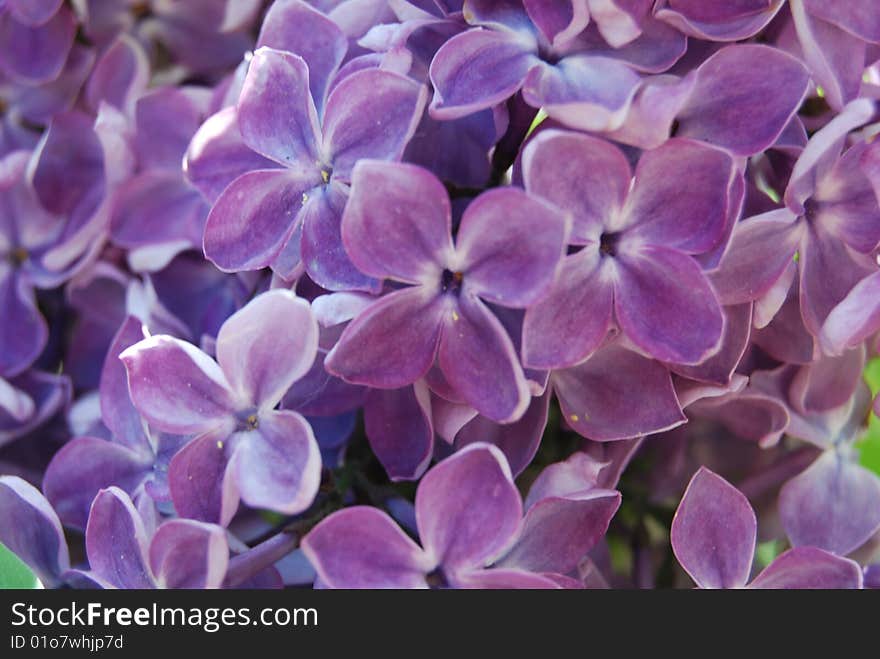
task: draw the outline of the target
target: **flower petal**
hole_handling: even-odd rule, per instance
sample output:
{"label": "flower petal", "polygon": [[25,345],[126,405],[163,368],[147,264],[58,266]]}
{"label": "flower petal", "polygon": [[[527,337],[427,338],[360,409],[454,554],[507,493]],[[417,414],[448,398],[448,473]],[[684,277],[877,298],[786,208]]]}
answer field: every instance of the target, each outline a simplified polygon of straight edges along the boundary
{"label": "flower petal", "polygon": [[434,430],[432,426],[430,396],[425,386],[417,382],[414,386],[387,390],[377,389],[371,390],[364,405],[364,419],[365,431],[371,447],[392,481],[418,479],[427,468],[433,455],[434,441]]}
{"label": "flower petal", "polygon": [[632,192],[627,201],[627,216],[633,232],[652,244],[670,247],[692,254],[699,254],[710,250],[717,245],[725,230],[729,199],[729,192],[734,176],[738,176],[734,169],[732,158],[723,151],[690,140],[673,138],[658,148],[645,152],[638,161]]}
{"label": "flower petal", "polygon": [[407,76],[380,69],[367,69],[350,75],[337,84],[329,96],[323,122],[324,136],[323,150],[333,168],[333,176],[347,182],[354,166],[361,159],[399,160],[421,119],[427,98],[427,89]]}
{"label": "flower petal", "polygon": [[265,46],[275,49],[292,53],[302,57],[308,67],[310,92],[320,112],[331,80],[346,54],[348,43],[346,36],[333,20],[308,4],[298,0],[282,0],[271,5],[264,18],[257,43],[257,48]]}
{"label": "flower petal", "polygon": [[669,371],[664,365],[614,344],[609,344],[596,352],[579,366],[553,372],[551,380],[567,423],[582,436],[599,441],[626,439],[671,429],[687,421],[676,398]]}
{"label": "flower petal", "polygon": [[500,423],[511,422],[520,418],[527,408],[530,398],[530,391],[512,341],[497,317],[477,298],[471,296],[465,289],[459,297],[456,305],[443,316],[444,325],[438,352],[438,363],[449,384],[473,407],[485,416]]}
{"label": "flower petal", "polygon": [[530,69],[540,63],[534,53],[536,46],[528,37],[509,31],[476,28],[459,34],[446,41],[433,57],[430,67],[430,77],[434,90],[434,96],[430,106],[430,112],[433,117],[444,120],[458,118],[493,106],[504,101],[515,93],[522,85]]}
{"label": "flower petal", "polygon": [[256,270],[268,265],[276,259],[289,241],[296,238],[295,233],[301,222],[300,213],[306,194],[321,181],[317,171],[305,170],[300,171],[272,169],[252,171],[241,176],[224,189],[209,213],[205,227],[204,248],[206,257],[224,271]]}
{"label": "flower petal", "polygon": [[227,380],[219,366],[205,354],[190,344],[166,335],[156,335],[143,340],[128,348],[119,355],[126,368],[132,402],[144,418],[156,429],[179,434],[192,434],[207,431],[227,423],[236,407],[236,402],[232,397]]}
{"label": "flower petal", "polygon": [[852,560],[838,556],[814,547],[795,547],[781,554],[753,580],[749,587],[763,589],[861,589],[863,582],[862,570],[859,565]]}
{"label": "flower petal", "polygon": [[160,588],[177,589],[211,589],[220,587],[225,576],[229,558],[229,549],[227,544],[225,531],[222,527],[186,519],[173,519],[162,524],[152,539],[149,550],[149,560],[152,571]]}
{"label": "flower petal", "polygon": [[506,548],[520,528],[522,509],[521,500],[504,457],[497,448],[483,444],[472,444],[438,464],[423,477],[416,494],[415,505],[419,535],[428,555],[442,565],[447,574],[456,574],[470,569],[482,567]]}
{"label": "flower petal", "polygon": [[110,486],[116,486],[130,495],[152,474],[154,459],[151,454],[106,440],[87,437],[77,437],[65,444],[53,457],[46,469],[43,480],[43,491],[65,524],[78,529],[85,529],[92,501],[99,491]]}
{"label": "flower petal", "polygon": [[597,349],[608,333],[611,325],[613,305],[613,284],[608,275],[607,263],[593,245],[563,259],[557,279],[547,295],[526,311],[523,329],[523,363],[532,368],[559,368],[571,366],[582,361]]}
{"label": "flower petal", "polygon": [[522,531],[516,543],[498,564],[504,567],[513,567],[534,572],[550,572],[566,574],[575,568],[580,560],[602,539],[612,518],[620,506],[621,496],[617,491],[596,489],[570,498],[551,497],[542,499],[530,508],[526,514]]}
{"label": "flower petal", "polygon": [[451,211],[449,197],[441,182],[427,170],[413,165],[364,160],[353,169],[351,192],[342,220],[342,240],[353,263],[364,273],[377,278],[389,277],[404,282],[439,281],[442,268],[453,251],[451,235]]}
{"label": "flower petal", "polygon": [[353,383],[383,388],[399,388],[410,384],[424,375],[432,365],[437,351],[445,306],[434,289],[417,286],[403,289],[384,296],[370,306],[345,328],[339,340],[325,358],[325,367],[331,373]]}
{"label": "flower petal", "polygon": [[51,505],[35,487],[18,477],[9,475],[0,477],[0,541],[32,569],[45,587],[54,587],[60,583],[60,575],[69,568],[68,550],[61,523]]}
{"label": "flower petal", "polygon": [[631,184],[632,174],[630,166],[623,153],[609,142],[576,132],[550,129],[539,132],[526,146],[522,156],[523,181],[529,193],[545,199],[573,215],[571,242],[579,244],[598,239],[603,227],[622,208]]}
{"label": "flower petal", "polygon": [[238,103],[238,115],[241,134],[246,145],[258,153],[284,166],[311,166],[320,161],[319,147],[321,134],[316,109],[309,90],[309,71],[306,63],[300,56],[264,47],[256,51],[250,63]]}
{"label": "flower petal", "polygon": [[270,409],[276,405],[294,382],[305,375],[315,360],[318,344],[318,326],[307,301],[284,289],[274,289],[253,298],[247,305],[227,319],[218,333],[216,347],[217,360],[232,388],[259,407]]}
{"label": "flower petal", "polygon": [[397,525],[386,513],[368,506],[354,506],[334,513],[324,519],[303,538],[301,545],[304,552],[316,570],[322,583],[331,588],[427,588],[425,577],[434,565],[425,554]]}
{"label": "flower petal", "polygon": [[127,494],[115,486],[99,491],[92,504],[85,536],[89,564],[93,572],[117,588],[126,589],[140,589],[151,588],[155,585],[147,562],[148,538],[144,523]]}
{"label": "flower petal", "polygon": [[616,259],[615,306],[616,316],[622,330],[635,344],[659,360],[685,364],[695,364],[716,352],[723,336],[724,318],[717,297],[699,267],[692,258],[675,250],[662,247],[645,246],[640,249],[622,254]]}
{"label": "flower petal", "polygon": [[780,491],[779,504],[781,521],[793,546],[814,546],[843,556],[865,543],[880,527],[880,479],[871,471],[840,456],[830,449],[801,474],[787,482]]}
{"label": "flower petal", "polygon": [[214,432],[200,436],[185,446],[171,459],[168,470],[168,482],[175,509],[180,516],[226,526],[238,510],[239,498],[232,470],[227,468],[229,446],[236,437],[231,437],[225,432]]}
{"label": "flower petal", "polygon": [[234,451],[230,466],[234,471],[241,499],[251,507],[264,508],[289,515],[301,512],[309,507],[316,496],[320,482],[321,461],[319,448],[310,426],[302,416],[293,411],[276,411],[259,415],[259,428],[243,434],[242,439]]}
{"label": "flower petal", "polygon": [[[679,128],[676,134],[682,137],[690,137],[723,147],[736,155],[747,156],[760,152],[775,142],[801,104],[810,81],[806,68],[795,58],[779,49],[763,45],[738,44],[723,48],[705,61],[697,70],[696,81],[688,103],[678,116]],[[761,76],[753,75],[760,69]]]}
{"label": "flower petal", "polygon": [[748,580],[755,548],[757,523],[754,512],[747,498],[727,481],[702,466],[692,478],[675,514],[671,529],[671,542],[676,558],[700,588],[735,588],[745,586]]}
{"label": "flower petal", "polygon": [[38,356],[45,346],[48,336],[48,331],[46,323],[38,309],[33,291],[22,276],[4,263],[0,263],[0,326],[0,345],[4,346],[0,352],[0,375],[7,377],[19,374],[29,366]]}

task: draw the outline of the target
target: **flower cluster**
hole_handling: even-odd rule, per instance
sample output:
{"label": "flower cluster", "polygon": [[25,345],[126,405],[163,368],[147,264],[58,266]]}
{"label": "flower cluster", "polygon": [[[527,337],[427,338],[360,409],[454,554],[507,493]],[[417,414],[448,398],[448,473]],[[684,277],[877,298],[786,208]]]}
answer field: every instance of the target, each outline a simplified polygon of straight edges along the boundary
{"label": "flower cluster", "polygon": [[880,361],[880,114],[880,4],[868,0],[0,0],[0,541],[48,587],[187,588],[600,588],[604,587],[849,588],[880,586],[880,420]]}

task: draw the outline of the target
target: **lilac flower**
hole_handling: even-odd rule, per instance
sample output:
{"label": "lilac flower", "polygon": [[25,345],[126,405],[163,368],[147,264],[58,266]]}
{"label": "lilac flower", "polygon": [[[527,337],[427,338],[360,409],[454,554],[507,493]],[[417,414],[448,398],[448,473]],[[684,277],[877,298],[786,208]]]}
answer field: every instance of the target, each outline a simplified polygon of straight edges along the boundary
{"label": "lilac flower", "polygon": [[[416,544],[384,513],[371,507],[354,507],[332,514],[312,530],[301,543],[323,586],[338,588],[412,588],[441,587],[470,588],[550,588],[573,585],[564,575],[603,534],[619,503],[619,494],[604,489],[550,496],[536,502],[522,521],[522,503],[504,457],[497,448],[479,443],[468,446],[432,469],[421,481],[416,497],[415,512],[422,547]],[[556,532],[570,523],[575,534],[564,539]]]}
{"label": "lilac flower", "polygon": [[715,41],[737,41],[751,37],[762,30],[776,15],[784,4],[784,0],[748,0],[732,3],[721,0],[661,0],[655,8],[655,17],[669,23],[691,37]]}
{"label": "lilac flower", "polygon": [[62,0],[7,0],[0,9],[0,70],[7,75],[32,84],[45,82],[55,79],[61,71],[73,43],[76,30],[76,21],[72,12],[62,5]]}
{"label": "lilac flower", "polygon": [[862,571],[855,562],[814,547],[797,547],[781,554],[753,580],[749,581],[755,546],[757,525],[754,512],[747,498],[729,483],[713,472],[703,467],[693,477],[676,512],[671,529],[671,540],[675,556],[700,588],[862,588]]}
{"label": "lilac flower", "polygon": [[500,422],[518,420],[528,404],[529,389],[511,341],[502,325],[482,300],[517,309],[534,304],[551,286],[569,229],[564,215],[513,187],[486,192],[467,207],[453,245],[450,204],[441,183],[428,172],[416,166],[365,161],[354,167],[351,197],[342,222],[342,237],[352,262],[367,275],[411,284],[380,298],[348,325],[325,362],[329,371],[353,382],[381,388],[402,388],[426,374],[436,359],[445,379],[466,401],[484,415]]}
{"label": "lilac flower", "polygon": [[120,353],[143,339],[142,323],[133,317],[128,317],[118,330],[109,349],[101,375],[100,398],[102,420],[110,434],[110,441],[96,437],[75,437],[57,452],[46,469],[43,481],[43,491],[62,521],[70,527],[85,529],[93,500],[100,490],[115,485],[132,498],[139,510],[156,517],[155,504],[171,503],[167,479],[168,464],[184,442],[183,437],[151,431],[144,423],[130,401],[125,367],[119,359]]}
{"label": "lilac flower", "polygon": [[315,358],[319,330],[306,302],[281,289],[260,295],[226,321],[220,329],[216,345],[217,363],[192,345],[168,336],[153,336],[128,348],[120,356],[127,370],[132,402],[147,422],[158,431],[197,436],[170,461],[169,472],[171,494],[178,513],[189,517],[228,524],[237,508],[240,497],[246,504],[292,514],[306,509],[315,497],[320,478],[320,462],[317,445],[309,424],[297,412],[274,410],[288,388],[307,372]]}
{"label": "lilac flower", "polygon": [[523,358],[528,367],[548,368],[575,365],[596,350],[615,322],[626,337],[647,354],[664,361],[696,365],[719,349],[724,317],[714,292],[692,256],[713,250],[723,238],[733,182],[737,174],[729,155],[691,140],[675,139],[641,156],[634,177],[622,152],[607,142],[579,134],[548,130],[535,137],[523,152],[523,177],[528,191],[574,213],[575,221],[570,242],[584,248],[565,259],[559,278],[548,295],[526,312],[523,334]]}
{"label": "lilac flower", "polygon": [[208,90],[196,88],[166,88],[153,91],[138,99],[134,112],[134,129],[133,150],[139,164],[139,172],[124,182],[116,192],[111,221],[111,238],[114,243],[130,250],[129,260],[136,269],[158,270],[183,249],[201,247],[204,225],[209,208],[199,192],[182,177],[182,161],[190,140],[204,118],[209,98]]}
{"label": "lilac flower", "polygon": [[0,521],[0,541],[27,564],[46,587],[55,587],[61,583],[63,575],[70,566],[69,552],[60,521],[49,503],[35,487],[18,477],[3,475],[0,479]]}
{"label": "lilac flower", "polygon": [[341,214],[346,202],[348,183],[355,163],[362,158],[398,159],[415,128],[422,113],[425,90],[405,77],[372,68],[352,74],[339,81],[323,105],[309,93],[310,71],[303,57],[265,47],[257,51],[251,63],[238,106],[239,127],[246,145],[283,168],[252,171],[234,180],[215,202],[207,221],[204,242],[206,256],[224,270],[249,270],[271,265],[281,276],[289,276],[301,260],[314,281],[328,288],[373,288],[374,282],[354,269],[344,251],[338,234]]}
{"label": "lilac flower", "polygon": [[92,504],[85,539],[90,570],[69,576],[74,580],[84,580],[94,586],[105,588],[141,589],[148,588],[220,588],[226,573],[229,555],[224,528],[215,525],[184,519],[175,519],[164,522],[156,528],[144,521],[128,496],[115,486],[99,491]]}
{"label": "lilac flower", "polygon": [[544,108],[551,117],[590,130],[608,130],[620,126],[641,80],[637,71],[662,72],[674,64],[684,53],[686,40],[679,32],[647,15],[648,8],[643,2],[635,17],[619,7],[605,5],[604,18],[611,19],[599,26],[586,26],[590,18],[582,2],[526,2],[470,2],[465,13],[469,22],[479,26],[451,38],[438,51],[431,65],[431,79],[435,92],[430,111],[437,118],[453,119],[501,103],[521,89],[525,102],[536,108]]}
{"label": "lilac flower", "polygon": [[874,111],[871,101],[861,99],[854,102],[812,138],[795,165],[785,193],[786,207],[741,222],[735,228],[730,245],[711,281],[725,304],[748,302],[763,296],[782,280],[796,255],[799,280],[799,304],[804,324],[813,336],[820,336],[823,324],[831,312],[862,279],[877,270],[877,264],[867,257],[880,241],[880,207],[869,180],[861,169],[860,162],[867,148],[865,143],[856,144],[840,156],[847,132],[869,120]]}

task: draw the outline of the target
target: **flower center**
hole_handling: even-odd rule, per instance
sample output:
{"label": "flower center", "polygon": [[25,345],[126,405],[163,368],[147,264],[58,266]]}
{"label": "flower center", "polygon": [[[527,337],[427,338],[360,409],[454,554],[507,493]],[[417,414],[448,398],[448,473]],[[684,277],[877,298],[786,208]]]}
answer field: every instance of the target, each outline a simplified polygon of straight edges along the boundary
{"label": "flower center", "polygon": [[137,19],[143,18],[150,15],[152,13],[151,6],[149,0],[142,0],[132,5],[131,10],[132,15]]}
{"label": "flower center", "polygon": [[601,234],[599,247],[600,251],[603,255],[615,256],[617,252],[620,236],[620,232],[616,232],[612,233],[605,233]]}
{"label": "flower center", "polygon": [[809,222],[813,222],[818,214],[819,205],[814,199],[810,198],[803,203],[804,210],[803,217]]}
{"label": "flower center", "polygon": [[441,567],[438,567],[426,576],[426,581],[430,589],[444,589],[449,588],[449,583],[447,578]]}
{"label": "flower center", "polygon": [[454,272],[446,268],[441,275],[441,287],[443,292],[450,292],[456,294],[459,292],[463,281],[463,273],[458,271]]}
{"label": "flower center", "polygon": [[320,171],[323,185],[329,184],[333,171],[332,167],[328,166],[322,166]]}
{"label": "flower center", "polygon": [[259,419],[256,411],[249,410],[238,414],[237,416],[239,424],[238,427],[238,431],[247,432],[253,431],[259,429]]}
{"label": "flower center", "polygon": [[29,257],[28,251],[22,247],[16,247],[8,253],[7,257],[9,261],[15,267],[21,266]]}

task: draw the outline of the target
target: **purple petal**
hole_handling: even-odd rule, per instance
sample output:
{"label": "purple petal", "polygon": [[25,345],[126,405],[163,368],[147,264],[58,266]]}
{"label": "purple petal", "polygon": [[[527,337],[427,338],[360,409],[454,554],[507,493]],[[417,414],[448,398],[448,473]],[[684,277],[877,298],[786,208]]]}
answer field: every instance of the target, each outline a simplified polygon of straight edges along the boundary
{"label": "purple petal", "polygon": [[638,163],[632,192],[627,201],[628,217],[634,232],[652,244],[672,247],[690,254],[704,253],[715,247],[721,238],[726,222],[728,207],[728,194],[735,172],[731,157],[722,151],[694,141],[674,138],[658,148],[644,153]]}
{"label": "purple petal", "polygon": [[103,101],[118,109],[129,113],[136,98],[146,88],[150,74],[150,62],[141,45],[129,35],[121,34],[104,52],[97,62],[88,80],[85,91],[86,100],[91,108],[97,111]]}
{"label": "purple petal", "polygon": [[572,498],[544,498],[529,509],[525,517],[522,531],[516,543],[498,564],[505,567],[514,567],[533,572],[551,572],[563,574],[570,572],[587,553],[605,534],[612,518],[620,506],[621,496],[617,491],[596,489]]}
{"label": "purple petal", "polygon": [[287,51],[303,58],[308,67],[311,95],[320,111],[332,77],[336,72],[346,53],[348,46],[347,38],[334,21],[304,2],[297,0],[282,0],[272,4],[264,18],[257,43],[257,48],[265,46],[282,51]]}
{"label": "purple petal", "polygon": [[838,556],[814,547],[795,547],[781,554],[753,580],[749,587],[764,589],[861,589],[863,582],[862,572],[859,565],[852,560]]}
{"label": "purple petal", "polygon": [[420,538],[427,553],[451,575],[481,567],[505,549],[520,528],[522,509],[521,500],[503,455],[497,448],[483,444],[475,444],[465,448],[437,465],[424,476],[416,493],[415,506]]}
{"label": "purple petal", "polygon": [[190,344],[168,336],[159,335],[145,339],[122,352],[120,358],[126,367],[132,402],[145,419],[156,429],[178,434],[194,434],[229,424],[237,406],[222,370],[213,360]]}
{"label": "purple petal", "polygon": [[455,576],[450,582],[457,588],[466,589],[555,589],[560,588],[560,584],[549,576],[545,576],[513,568],[492,568],[492,569],[465,571]]}
{"label": "purple petal", "polygon": [[849,348],[857,346],[880,329],[880,273],[875,273],[859,282],[840,303],[830,313],[822,326],[821,341],[826,352],[838,354]]}
{"label": "purple petal", "polygon": [[220,195],[226,186],[240,176],[250,171],[270,169],[275,166],[274,162],[265,158],[246,146],[241,136],[235,107],[228,107],[213,115],[206,120],[192,138],[184,159],[183,168],[186,179],[194,186],[213,204]]}
{"label": "purple petal", "polygon": [[300,56],[264,47],[258,50],[251,60],[238,103],[238,115],[241,134],[246,145],[258,153],[285,166],[299,165],[312,167],[322,159],[319,154],[320,134],[317,112],[309,90],[309,73],[307,64]]}
{"label": "purple petal", "polygon": [[618,128],[623,121],[640,83],[640,76],[623,62],[609,57],[582,55],[564,57],[556,66],[544,65],[532,69],[524,82],[522,92],[524,100],[533,107],[543,107],[549,116],[572,128],[593,131],[603,131]]}
{"label": "purple petal", "polygon": [[546,293],[555,279],[558,264],[564,254],[569,226],[566,216],[558,210],[530,196],[518,188],[513,187],[486,191],[469,204],[461,221],[456,239],[456,258],[461,260],[461,266],[465,274],[465,286],[486,300],[509,307],[524,308],[534,303]]}
{"label": "purple petal", "polygon": [[0,541],[30,567],[46,587],[53,587],[59,584],[59,577],[69,566],[68,549],[60,521],[49,503],[36,488],[20,478],[7,475],[0,478]]}
{"label": "purple petal", "polygon": [[232,440],[227,433],[209,433],[195,439],[180,450],[170,462],[168,476],[169,487],[175,510],[180,516],[223,525],[227,525],[238,508],[239,496],[232,470],[228,469],[227,446]]}
{"label": "purple petal", "polygon": [[166,88],[151,91],[138,99],[135,109],[136,135],[136,145],[141,168],[159,168],[171,170],[179,176],[182,159],[192,137],[204,121],[209,99],[206,90],[195,88]]}
{"label": "purple petal", "polygon": [[820,224],[808,224],[808,232],[801,245],[799,264],[800,270],[800,294],[799,298],[804,324],[813,336],[820,335],[823,324],[831,312],[861,280],[873,273],[876,268],[876,262],[853,251],[837,237],[825,231]]}
{"label": "purple petal", "polygon": [[302,539],[301,547],[316,570],[322,583],[331,588],[426,588],[425,575],[433,568],[433,562],[397,525],[388,515],[377,509],[365,506],[355,506],[334,513],[323,520]]}
{"label": "purple petal", "polygon": [[669,372],[662,364],[611,343],[596,352],[582,364],[565,370],[554,371],[551,380],[567,423],[581,435],[597,441],[625,439],[667,430],[684,423],[686,419],[676,398]]}
{"label": "purple petal", "polygon": [[289,241],[296,239],[296,231],[301,223],[300,210],[307,199],[307,193],[321,182],[317,171],[272,169],[249,172],[238,178],[226,188],[216,201],[208,216],[205,227],[204,246],[206,257],[224,271],[256,270],[269,265],[282,251]]}
{"label": "purple petal", "polygon": [[591,15],[588,0],[567,0],[562,2],[551,0],[524,0],[523,5],[531,20],[540,30],[546,40],[551,43],[557,41],[561,43],[575,36],[585,28],[590,21]]}
{"label": "purple petal", "polygon": [[86,530],[86,549],[91,570],[115,587],[125,589],[147,589],[155,586],[147,563],[148,539],[144,523],[127,494],[114,486],[99,492],[92,505]]}
{"label": "purple petal", "polygon": [[616,259],[618,280],[615,284],[615,312],[621,328],[628,338],[641,348],[659,360],[685,364],[697,364],[719,348],[723,330],[723,315],[716,295],[693,259],[677,251],[663,247],[645,246],[637,251],[627,251]]}
{"label": "purple petal", "polygon": [[632,174],[628,161],[620,150],[604,140],[574,132],[551,129],[541,132],[528,142],[522,157],[523,180],[529,193],[543,198],[574,215],[571,242],[579,244],[589,240],[596,240],[603,226],[622,208],[631,184]]}
{"label": "purple petal", "polygon": [[[358,290],[378,292],[382,285],[376,280],[367,276],[353,264],[345,248],[342,233],[342,219],[348,196],[348,187],[334,179],[328,186],[311,191],[301,213],[303,226],[301,243],[302,260],[311,279],[320,286],[329,290]],[[285,270],[276,261],[272,268],[282,276],[286,276]]]}
{"label": "purple petal", "polygon": [[666,0],[655,12],[656,17],[674,26],[689,36],[710,41],[739,41],[753,36],[762,30],[773,18],[784,4],[784,0],[755,0],[731,3],[719,2],[705,2],[701,0]]}
{"label": "purple petal", "polygon": [[865,366],[865,351],[861,348],[848,351],[837,358],[824,356],[800,368],[791,383],[788,394],[790,405],[803,414],[829,411],[847,403],[855,394],[862,381],[862,373]]}
{"label": "purple petal", "polygon": [[718,267],[710,276],[714,287],[723,304],[728,305],[753,301],[768,293],[790,265],[800,244],[803,233],[788,209],[781,209],[760,215],[737,224],[733,232],[731,242]]}
{"label": "purple petal", "polygon": [[332,166],[334,176],[347,182],[357,161],[363,158],[374,158],[384,160],[398,160],[402,155],[407,143],[421,120],[427,96],[426,89],[408,77],[378,69],[367,69],[348,76],[334,88],[328,99],[323,121],[324,138],[323,150]]}
{"label": "purple petal", "polygon": [[184,248],[188,246],[201,247],[204,225],[209,209],[201,195],[181,178],[179,172],[153,171],[134,176],[117,188],[111,225],[112,238],[117,245],[130,249],[167,243],[179,243]]}
{"label": "purple petal", "polygon": [[465,290],[458,298],[454,306],[447,306],[443,318],[444,324],[438,352],[438,363],[449,384],[473,407],[485,416],[500,423],[512,422],[520,418],[527,408],[530,398],[530,391],[512,341],[497,317],[477,298],[472,296]]}
{"label": "purple petal", "polygon": [[73,43],[76,30],[76,18],[69,9],[63,8],[44,24],[37,26],[31,26],[18,22],[12,13],[3,12],[0,16],[0,68],[7,74],[28,84],[36,84],[53,80],[60,74]]}
{"label": "purple petal", "polygon": [[[697,71],[696,82],[689,101],[678,117],[679,127],[677,135],[702,140],[722,147],[737,155],[750,155],[762,151],[776,141],[800,105],[809,84],[809,74],[798,60],[778,49],[762,45],[746,44],[725,47],[704,62]],[[763,72],[760,76],[753,75],[756,70]]]}
{"label": "purple petal", "polygon": [[455,437],[455,447],[459,448],[478,442],[485,442],[497,446],[504,454],[515,477],[524,471],[532,461],[538,449],[547,424],[550,396],[549,391],[542,396],[532,399],[528,408],[521,418],[513,423],[500,425],[482,416],[477,416],[464,425]]}
{"label": "purple petal", "polygon": [[826,452],[805,471],[785,484],[780,492],[779,505],[782,524],[794,546],[811,546],[844,555],[864,544],[880,527],[880,479],[872,472],[843,458],[832,450]]}
{"label": "purple petal", "polygon": [[700,588],[736,588],[745,586],[749,577],[755,547],[757,523],[754,512],[747,498],[726,480],[702,466],[692,478],[677,510],[671,526],[671,542],[676,558]]}
{"label": "purple petal", "polygon": [[493,106],[512,96],[520,87],[530,69],[540,63],[534,53],[535,45],[528,37],[513,32],[482,29],[472,29],[449,39],[435,54],[430,67],[430,78],[435,92],[430,108],[431,115],[438,119],[455,119]]}
{"label": "purple petal", "polygon": [[54,16],[59,10],[62,4],[63,0],[9,0],[6,4],[9,10],[15,17],[19,21],[30,26],[38,26],[44,24]]}
{"label": "purple petal", "polygon": [[832,8],[826,3],[819,0],[804,0],[804,6],[812,15],[839,26],[864,40],[876,43],[880,41],[880,18],[876,11],[876,5],[870,0],[850,0],[839,7]]}
{"label": "purple petal", "polygon": [[424,375],[433,364],[439,341],[445,306],[434,290],[428,287],[417,286],[399,290],[382,297],[363,312],[346,327],[338,342],[326,357],[325,366],[329,372],[353,383],[383,388],[399,388],[410,384]]}
{"label": "purple petal", "polygon": [[392,481],[415,480],[427,469],[433,454],[434,442],[434,430],[432,426],[430,396],[425,386],[417,382],[414,386],[387,390],[375,389],[370,391],[364,405],[364,419],[365,431],[371,447]]}
{"label": "purple petal", "polygon": [[258,428],[248,433],[244,433],[240,443],[234,451],[230,466],[234,471],[241,499],[252,507],[265,508],[285,514],[296,514],[308,508],[316,496],[321,477],[320,451],[310,426],[302,416],[293,411],[274,411],[260,415]]}
{"label": "purple petal", "polygon": [[255,297],[243,308],[228,318],[219,331],[216,347],[217,360],[233,389],[256,405],[265,408],[274,408],[293,383],[307,373],[317,355],[318,337],[318,326],[307,301],[284,289],[275,289]]}
{"label": "purple petal", "polygon": [[532,368],[558,368],[571,366],[584,360],[601,344],[610,329],[613,309],[613,285],[608,276],[610,262],[602,258],[596,246],[589,246],[579,252],[564,258],[555,283],[547,295],[526,311],[523,329],[523,363]]}
{"label": "purple petal", "polygon": [[151,454],[109,441],[87,437],[79,437],[68,442],[53,457],[46,469],[43,480],[43,490],[64,523],[75,528],[84,529],[87,524],[91,503],[99,491],[114,485],[131,495],[152,473],[154,458]]}
{"label": "purple petal", "polygon": [[724,327],[724,333],[721,346],[716,354],[696,366],[688,366],[672,365],[671,370],[690,379],[723,386],[729,383],[745,352],[748,347],[752,323],[752,305],[747,304],[724,307],[725,322]]}
{"label": "purple petal", "polygon": [[444,187],[430,172],[414,165],[386,163],[377,161],[361,161],[353,170],[351,194],[342,219],[342,240],[354,264],[366,274],[380,278],[388,277],[406,282],[438,281],[444,264],[452,253],[450,201]]}
{"label": "purple petal", "polygon": [[0,352],[0,374],[7,377],[15,375],[26,369],[38,356],[45,345],[48,335],[47,325],[37,307],[33,291],[27,284],[24,278],[5,263],[0,263],[0,307],[2,314],[0,321],[0,344],[3,348]]}
{"label": "purple petal", "polygon": [[162,524],[152,539],[149,550],[149,562],[158,587],[172,589],[206,589],[219,588],[225,576],[229,557],[225,531],[222,527],[184,519],[173,519]]}

